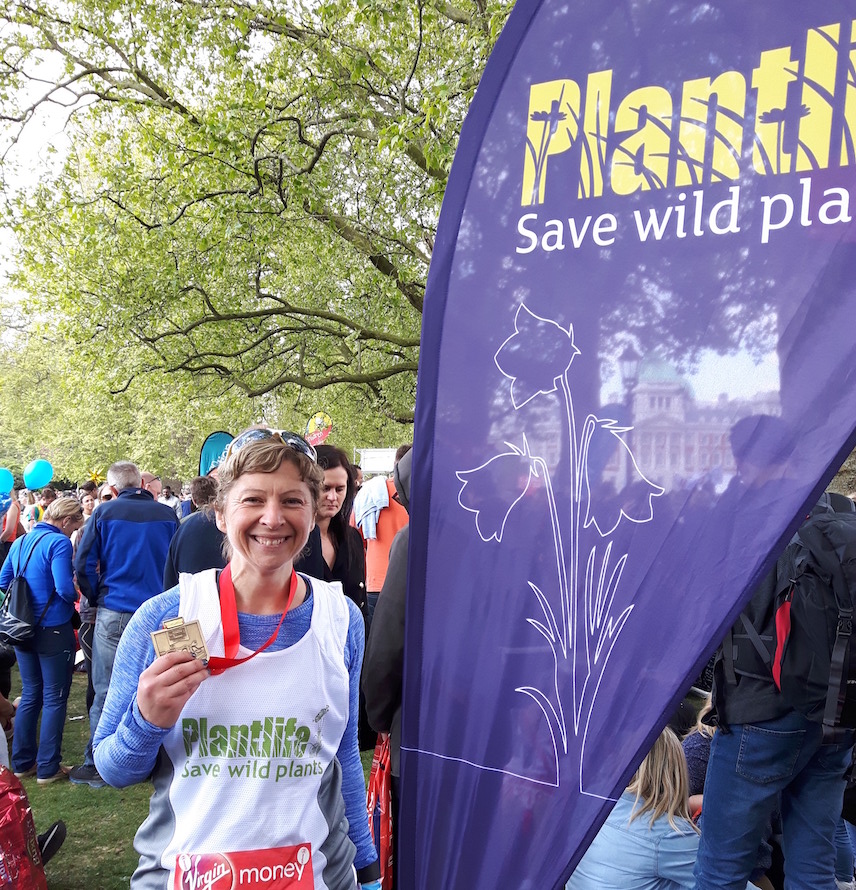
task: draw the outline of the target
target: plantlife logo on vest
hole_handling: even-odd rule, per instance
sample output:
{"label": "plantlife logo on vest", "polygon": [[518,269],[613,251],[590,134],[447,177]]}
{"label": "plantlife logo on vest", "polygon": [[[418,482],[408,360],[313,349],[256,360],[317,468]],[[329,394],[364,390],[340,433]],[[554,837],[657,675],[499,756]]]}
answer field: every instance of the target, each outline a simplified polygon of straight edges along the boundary
{"label": "plantlife logo on vest", "polygon": [[[321,717],[316,724],[317,740],[310,746],[311,732],[309,726],[299,725],[295,717],[276,716],[258,719],[248,724],[211,724],[207,718],[183,718],[182,733],[187,758],[181,776],[187,778],[219,777],[225,773],[231,778],[266,779],[273,777],[275,782],[320,775],[323,771],[322,764],[313,756],[320,751]],[[271,767],[273,760],[284,761],[276,764],[272,776]],[[220,763],[224,759],[228,761],[243,761]]]}

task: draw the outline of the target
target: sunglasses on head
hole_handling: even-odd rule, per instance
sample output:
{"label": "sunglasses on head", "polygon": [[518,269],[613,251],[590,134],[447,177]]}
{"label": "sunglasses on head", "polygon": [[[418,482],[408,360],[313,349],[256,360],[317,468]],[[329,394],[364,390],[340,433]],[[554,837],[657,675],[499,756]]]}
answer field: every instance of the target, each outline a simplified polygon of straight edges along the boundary
{"label": "sunglasses on head", "polygon": [[100,500],[104,501],[108,501],[112,499],[113,497],[112,493],[107,493],[100,496]]}
{"label": "sunglasses on head", "polygon": [[276,438],[285,445],[309,458],[313,463],[317,462],[317,456],[314,448],[299,434],[289,431],[266,428],[254,428],[240,434],[227,446],[223,460],[227,459],[249,443],[263,441]]}

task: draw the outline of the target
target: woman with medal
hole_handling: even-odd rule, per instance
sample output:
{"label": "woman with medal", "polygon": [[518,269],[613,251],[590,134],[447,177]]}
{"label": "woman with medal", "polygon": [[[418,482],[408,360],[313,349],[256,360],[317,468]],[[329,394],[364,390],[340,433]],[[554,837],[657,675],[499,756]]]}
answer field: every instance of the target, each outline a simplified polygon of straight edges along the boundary
{"label": "woman with medal", "polygon": [[[117,788],[153,777],[154,789],[149,815],[134,840],[141,859],[131,882],[132,890],[162,890],[214,884],[271,890],[352,890],[379,887],[379,868],[366,817],[364,778],[357,745],[357,698],[364,643],[363,619],[355,604],[326,582],[295,573],[292,564],[305,546],[314,521],[323,478],[311,446],[295,433],[253,427],[234,438],[219,469],[219,488],[215,508],[218,525],[225,534],[230,561],[226,568],[181,576],[179,586],[147,601],[135,614],[121,639],[107,700],[95,736],[95,759],[100,775]],[[171,641],[190,640],[193,647],[170,649]],[[209,657],[196,643],[201,635]]]}

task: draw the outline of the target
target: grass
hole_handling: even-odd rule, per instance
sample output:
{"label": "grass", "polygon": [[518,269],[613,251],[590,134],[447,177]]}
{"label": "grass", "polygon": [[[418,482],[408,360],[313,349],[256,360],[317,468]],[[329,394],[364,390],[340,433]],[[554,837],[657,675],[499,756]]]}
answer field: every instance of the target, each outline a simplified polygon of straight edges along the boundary
{"label": "grass", "polygon": [[[124,789],[102,788],[97,789],[64,781],[40,787],[34,777],[23,780],[30,802],[38,833],[44,831],[59,818],[66,823],[68,834],[62,849],[45,867],[49,890],[115,890],[128,887],[138,859],[132,843],[135,832],[147,814],[151,788],[147,782]],[[63,740],[63,764],[74,765],[81,764],[90,730],[85,708],[86,674],[74,673]],[[20,680],[16,670],[13,674],[13,697],[20,693]]]}
{"label": "grass", "polygon": [[[55,820],[62,819],[67,825],[67,837],[62,849],[45,867],[49,890],[117,890],[128,887],[139,858],[133,848],[133,837],[147,814],[152,785],[148,782],[121,789],[106,787],[97,789],[64,781],[40,787],[34,777],[22,780],[30,801],[38,833],[44,832]],[[63,763],[71,766],[81,764],[90,730],[85,708],[86,674],[74,673],[63,740]],[[20,680],[17,670],[13,670],[12,698],[20,693]],[[372,756],[371,751],[362,753],[362,763],[367,776]]]}

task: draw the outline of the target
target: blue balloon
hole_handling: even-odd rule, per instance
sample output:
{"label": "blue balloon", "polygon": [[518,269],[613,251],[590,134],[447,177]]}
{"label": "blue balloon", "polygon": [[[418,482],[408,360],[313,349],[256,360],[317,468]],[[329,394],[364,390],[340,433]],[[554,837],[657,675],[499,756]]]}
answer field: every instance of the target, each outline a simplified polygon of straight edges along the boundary
{"label": "blue balloon", "polygon": [[6,468],[0,468],[0,494],[6,494],[10,493],[14,485],[14,480],[12,472]]}
{"label": "blue balloon", "polygon": [[0,519],[5,515],[12,503],[12,497],[7,493],[3,494],[0,494]]}
{"label": "blue balloon", "polygon": [[24,481],[28,489],[38,489],[48,485],[51,481],[53,477],[53,466],[46,460],[42,459],[38,459],[31,462],[26,468],[23,475]]}

